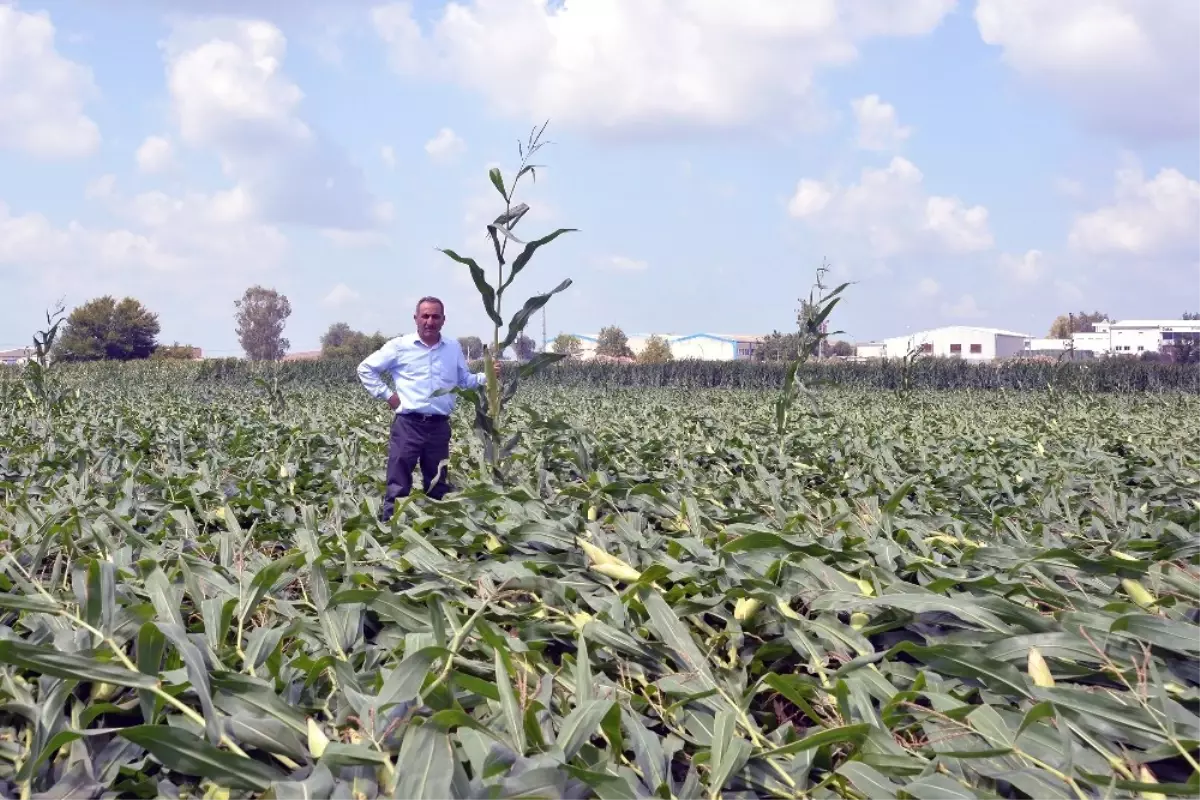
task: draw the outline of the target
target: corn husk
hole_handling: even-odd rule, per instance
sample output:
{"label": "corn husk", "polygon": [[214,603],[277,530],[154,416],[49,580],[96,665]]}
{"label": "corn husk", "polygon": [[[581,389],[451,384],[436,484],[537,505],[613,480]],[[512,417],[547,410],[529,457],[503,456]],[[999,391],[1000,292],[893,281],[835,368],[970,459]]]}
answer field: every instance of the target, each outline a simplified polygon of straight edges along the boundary
{"label": "corn husk", "polygon": [[1053,688],[1055,685],[1055,681],[1046,661],[1040,652],[1036,647],[1030,647],[1028,654],[1028,661],[1027,668],[1030,676],[1036,686],[1044,688]]}

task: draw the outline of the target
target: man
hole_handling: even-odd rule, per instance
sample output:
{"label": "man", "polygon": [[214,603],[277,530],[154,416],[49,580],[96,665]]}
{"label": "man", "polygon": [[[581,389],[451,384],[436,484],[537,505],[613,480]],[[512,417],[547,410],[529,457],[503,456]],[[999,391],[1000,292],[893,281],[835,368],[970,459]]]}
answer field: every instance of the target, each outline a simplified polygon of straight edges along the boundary
{"label": "man", "polygon": [[[359,364],[357,374],[362,384],[373,397],[387,400],[389,407],[396,412],[391,425],[387,471],[387,486],[381,516],[386,523],[392,516],[396,499],[411,494],[413,467],[420,465],[425,495],[439,500],[451,489],[442,462],[448,459],[451,429],[449,417],[457,400],[453,394],[433,395],[439,390],[456,387],[477,388],[486,385],[485,373],[469,373],[462,347],[456,342],[445,342],[440,334],[445,321],[444,304],[437,297],[424,297],[418,302],[414,318],[417,332],[394,338]],[[390,390],[380,378],[385,371],[393,379],[395,390]]]}

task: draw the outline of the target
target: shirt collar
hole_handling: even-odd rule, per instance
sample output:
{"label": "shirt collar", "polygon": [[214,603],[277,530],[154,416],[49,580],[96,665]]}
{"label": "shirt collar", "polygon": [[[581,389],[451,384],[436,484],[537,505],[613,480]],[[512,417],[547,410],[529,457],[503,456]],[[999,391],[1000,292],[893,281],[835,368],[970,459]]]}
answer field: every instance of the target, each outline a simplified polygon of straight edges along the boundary
{"label": "shirt collar", "polygon": [[408,339],[409,343],[416,346],[428,348],[430,349],[439,348],[444,345],[446,341],[446,337],[443,334],[436,345],[430,346],[426,345],[421,339],[418,333],[414,332],[408,335]]}

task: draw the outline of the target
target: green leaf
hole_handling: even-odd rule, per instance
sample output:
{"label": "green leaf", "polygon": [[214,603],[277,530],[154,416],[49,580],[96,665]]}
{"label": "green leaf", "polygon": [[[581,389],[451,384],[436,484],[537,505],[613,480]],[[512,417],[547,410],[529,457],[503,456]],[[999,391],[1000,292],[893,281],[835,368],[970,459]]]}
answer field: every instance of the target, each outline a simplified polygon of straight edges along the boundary
{"label": "green leaf", "polygon": [[501,286],[501,292],[509,286],[518,273],[520,273],[529,262],[537,250],[542,246],[551,242],[562,234],[577,231],[573,228],[562,228],[554,231],[546,236],[527,243],[521,253],[513,260],[508,277]]}
{"label": "green leaf", "polygon": [[701,653],[686,628],[660,594],[653,590],[645,589],[642,593],[643,602],[649,615],[650,625],[672,652],[681,670],[686,673],[693,673],[702,678],[702,682],[707,689],[715,688],[715,683],[707,661]]}
{"label": "green leaf", "polygon": [[504,324],[502,317],[496,312],[496,291],[487,281],[484,271],[474,259],[458,255],[455,251],[443,248],[439,250],[455,261],[468,267],[474,284],[482,299],[486,313],[492,319],[496,326],[500,326]]}
{"label": "green leaf", "polygon": [[377,697],[378,709],[383,710],[392,705],[413,700],[418,697],[434,660],[448,652],[444,648],[433,646],[422,649],[405,657],[401,662],[389,675],[380,689]]}
{"label": "green leaf", "polygon": [[505,189],[502,174],[498,167],[494,167],[489,170],[489,178],[492,184],[503,198],[508,201],[507,193]]}
{"label": "green leaf", "polygon": [[552,295],[562,292],[572,284],[571,279],[566,279],[549,292],[529,298],[521,309],[515,314],[510,322],[505,338],[500,342],[500,350],[502,351],[513,344],[524,329],[530,317],[548,303]]}
{"label": "green leaf", "polygon": [[141,725],[117,730],[118,735],[142,747],[167,768],[188,775],[210,779],[218,785],[232,788],[259,791],[267,789],[273,781],[283,780],[285,776],[262,762],[242,757],[220,749],[185,729],[163,725]]}
{"label": "green leaf", "polygon": [[567,358],[567,354],[561,354],[545,352],[540,352],[535,354],[526,362],[520,366],[519,371],[520,378],[527,378],[532,376],[543,370],[547,366]]}
{"label": "green leaf", "polygon": [[301,781],[295,781],[285,780],[272,782],[262,796],[263,800],[316,800],[320,798],[327,798],[331,796],[335,785],[334,777],[327,766],[323,763],[318,763],[313,769],[309,777]]}
{"label": "green leaf", "polygon": [[594,699],[577,705],[563,722],[558,732],[556,744],[564,752],[566,761],[572,759],[600,726],[601,722],[612,706],[612,699]]}
{"label": "green leaf", "polygon": [[501,645],[494,648],[494,664],[497,684],[509,739],[517,753],[524,754],[526,747],[526,741],[522,711],[517,697],[513,689],[509,674],[507,647]]}
{"label": "green leaf", "polygon": [[132,688],[152,689],[159,684],[156,678],[126,669],[121,666],[95,659],[23,643],[15,640],[0,640],[0,662],[26,669],[45,675],[88,682],[107,683]]}
{"label": "green leaf", "polygon": [[448,735],[429,725],[408,726],[397,759],[396,769],[399,779],[394,793],[395,797],[417,800],[441,800],[452,797],[451,788],[455,766],[455,757],[453,743]]}
{"label": "green leaf", "polygon": [[864,796],[873,800],[896,800],[897,785],[881,773],[872,767],[858,761],[847,761],[837,768],[836,772],[847,778],[856,789]]}

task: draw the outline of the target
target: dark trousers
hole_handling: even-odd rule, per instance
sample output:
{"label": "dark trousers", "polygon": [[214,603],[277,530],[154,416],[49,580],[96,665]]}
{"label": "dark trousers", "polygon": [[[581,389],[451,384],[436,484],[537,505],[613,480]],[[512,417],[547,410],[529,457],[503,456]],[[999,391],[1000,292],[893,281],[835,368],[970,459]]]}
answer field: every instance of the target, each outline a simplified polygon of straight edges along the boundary
{"label": "dark trousers", "polygon": [[387,485],[381,516],[385,522],[391,518],[397,498],[408,496],[412,489],[412,472],[419,463],[421,469],[424,494],[438,500],[454,487],[446,481],[446,466],[438,467],[441,462],[448,459],[451,429],[449,417],[437,415],[427,416],[401,413],[394,416],[391,427],[387,471]]}

